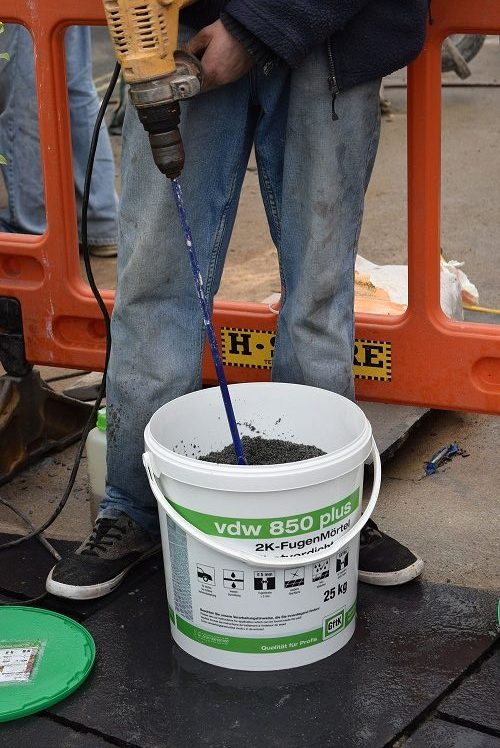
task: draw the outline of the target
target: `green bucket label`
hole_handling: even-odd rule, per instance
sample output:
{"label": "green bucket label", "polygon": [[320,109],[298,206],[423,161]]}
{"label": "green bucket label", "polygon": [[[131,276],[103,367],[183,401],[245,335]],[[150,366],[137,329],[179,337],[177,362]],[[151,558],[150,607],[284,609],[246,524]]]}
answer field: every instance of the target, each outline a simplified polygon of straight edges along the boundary
{"label": "green bucket label", "polygon": [[218,516],[202,513],[188,509],[170,501],[175,510],[192,525],[208,535],[245,540],[291,537],[323,530],[342,521],[358,509],[359,505],[359,488],[343,499],[319,509],[307,513],[275,518],[239,518]]}
{"label": "green bucket label", "polygon": [[343,608],[332,615],[324,619],[323,630],[323,638],[326,639],[337,634],[344,628],[345,622],[345,609]]}
{"label": "green bucket label", "polygon": [[355,615],[356,601],[347,611],[343,609],[325,619],[323,627],[307,631],[302,633],[279,637],[256,638],[252,637],[236,637],[206,630],[192,624],[177,615],[175,624],[179,631],[191,639],[203,645],[222,650],[241,653],[256,654],[272,654],[298,650],[320,644],[325,640],[345,629],[352,621]]}
{"label": "green bucket label", "polygon": [[323,622],[323,639],[327,639],[337,634],[348,626],[354,618],[356,610],[356,600],[353,605],[348,609],[343,608],[337,611],[333,614],[325,618]]}
{"label": "green bucket label", "polygon": [[344,626],[347,627],[351,622],[354,618],[356,614],[356,603],[357,601],[355,600],[351,607],[346,611],[344,621]]}

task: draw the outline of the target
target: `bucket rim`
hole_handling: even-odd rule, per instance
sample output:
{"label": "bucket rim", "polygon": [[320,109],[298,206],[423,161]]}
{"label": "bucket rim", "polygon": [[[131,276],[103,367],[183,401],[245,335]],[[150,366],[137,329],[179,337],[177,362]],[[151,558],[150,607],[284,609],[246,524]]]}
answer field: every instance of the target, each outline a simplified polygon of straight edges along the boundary
{"label": "bucket rim", "polygon": [[[217,463],[202,460],[198,458],[180,454],[160,444],[152,435],[148,424],[145,431],[145,440],[148,451],[152,452],[155,457],[159,457],[179,466],[194,468],[196,472],[212,474],[216,472],[222,475],[254,476],[264,477],[274,475],[314,472],[318,468],[335,463],[341,463],[352,456],[361,452],[364,446],[368,444],[372,434],[371,426],[368,421],[362,434],[346,448],[336,450],[314,457],[292,462],[260,465],[248,465]],[[365,460],[360,458],[359,465]]]}
{"label": "bucket rim", "polygon": [[[235,478],[238,482],[237,491],[270,491],[267,481],[277,479],[283,482],[282,487],[274,486],[273,491],[285,490],[320,484],[332,479],[332,466],[337,464],[342,471],[337,473],[339,477],[355,469],[365,462],[371,450],[372,427],[365,414],[357,404],[341,395],[325,389],[296,384],[264,382],[265,383],[241,383],[230,385],[228,389],[264,387],[271,385],[283,385],[289,388],[303,388],[319,390],[344,401],[361,416],[362,430],[352,441],[340,448],[319,456],[300,461],[270,465],[230,465],[204,461],[191,456],[183,455],[161,444],[153,435],[151,425],[158,413],[169,406],[172,401],[162,406],[151,417],[144,432],[145,448],[151,453],[153,469],[156,475],[162,474],[184,483],[209,488],[215,487],[219,490],[235,491]],[[198,390],[175,399],[176,401],[196,395],[203,391]],[[164,470],[167,464],[171,470]],[[162,463],[160,470],[158,460]]]}

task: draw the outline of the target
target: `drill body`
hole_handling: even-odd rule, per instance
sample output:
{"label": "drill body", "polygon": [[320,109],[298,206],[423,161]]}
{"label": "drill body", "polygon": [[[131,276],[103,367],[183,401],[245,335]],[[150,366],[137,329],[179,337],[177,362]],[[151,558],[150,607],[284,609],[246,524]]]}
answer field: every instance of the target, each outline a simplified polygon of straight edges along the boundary
{"label": "drill body", "polygon": [[121,66],[124,79],[130,86],[130,97],[137,110],[140,119],[149,136],[155,162],[160,171],[170,178],[180,176],[184,163],[184,151],[178,127],[180,120],[180,100],[193,97],[200,92],[202,79],[200,63],[195,57],[177,49],[179,10],[197,0],[103,0],[107,22],[117,59]]}

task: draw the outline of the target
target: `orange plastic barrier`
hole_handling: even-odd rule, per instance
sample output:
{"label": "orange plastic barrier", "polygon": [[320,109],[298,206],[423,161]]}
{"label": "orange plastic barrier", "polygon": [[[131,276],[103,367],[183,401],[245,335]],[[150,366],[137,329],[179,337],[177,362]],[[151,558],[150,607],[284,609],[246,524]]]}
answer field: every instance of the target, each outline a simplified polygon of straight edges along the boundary
{"label": "orange plastic barrier", "polygon": [[[432,0],[433,24],[429,27],[426,48],[417,61],[410,66],[408,82],[408,138],[409,222],[408,226],[409,304],[407,312],[400,317],[357,315],[354,369],[357,379],[357,396],[362,399],[500,414],[500,326],[450,321],[440,309],[440,184],[441,124],[440,49],[442,40],[451,33],[500,34],[500,3],[496,0]],[[101,0],[2,0],[2,21],[23,23],[33,35],[39,102],[40,134],[48,230],[42,237],[0,234],[0,295],[14,297],[21,301],[26,352],[29,362],[96,370],[103,367],[104,330],[97,306],[79,270],[63,41],[65,27],[72,24],[102,24],[104,20]],[[266,305],[222,302],[215,307],[215,323],[220,339],[229,381],[267,380],[270,375],[276,316]],[[208,355],[204,359],[204,381],[216,381]],[[111,310],[114,295],[109,291],[103,294]]]}

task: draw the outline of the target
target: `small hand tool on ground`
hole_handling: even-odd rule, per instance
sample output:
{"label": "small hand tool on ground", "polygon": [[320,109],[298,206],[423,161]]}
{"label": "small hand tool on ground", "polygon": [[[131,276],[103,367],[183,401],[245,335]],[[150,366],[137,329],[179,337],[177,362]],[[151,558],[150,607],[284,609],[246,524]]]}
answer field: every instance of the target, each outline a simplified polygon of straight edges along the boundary
{"label": "small hand tool on ground", "polygon": [[469,456],[465,451],[458,447],[458,443],[452,443],[444,447],[436,452],[429,461],[425,462],[424,467],[426,475],[432,475],[436,473],[438,468],[444,463],[449,461],[456,455]]}

